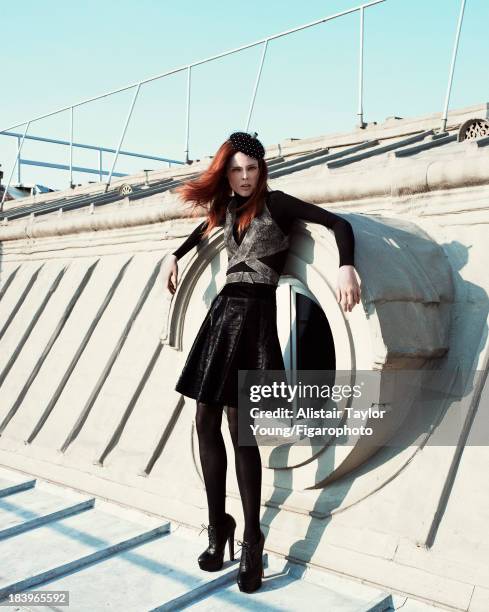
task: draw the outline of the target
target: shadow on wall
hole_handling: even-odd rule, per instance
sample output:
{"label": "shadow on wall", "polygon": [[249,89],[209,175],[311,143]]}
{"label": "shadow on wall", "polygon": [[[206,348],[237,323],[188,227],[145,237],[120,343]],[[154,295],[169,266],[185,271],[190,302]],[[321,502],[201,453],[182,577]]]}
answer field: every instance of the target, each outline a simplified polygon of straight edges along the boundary
{"label": "shadow on wall", "polygon": [[[360,466],[321,488],[313,506],[306,511],[310,518],[305,535],[293,543],[289,550],[288,559],[310,562],[331,521],[331,513],[340,508],[340,512],[350,507],[341,508],[356,479],[384,465],[392,459],[414,446],[413,452],[402,461],[392,475],[353,503],[359,503],[388,484],[406,469],[415,454],[428,444],[437,445],[449,445],[455,448],[442,494],[437,506],[433,510],[433,518],[425,543],[427,547],[433,546],[438,528],[443,518],[456,476],[460,459],[480,407],[480,397],[487,372],[475,369],[488,338],[487,318],[489,311],[489,299],[486,291],[480,286],[465,280],[460,273],[467,264],[469,247],[456,241],[446,244],[440,245],[450,262],[455,294],[449,349],[444,355],[427,363],[420,371],[424,385],[422,402],[415,415],[407,414],[409,426],[400,428],[390,443],[380,449]],[[269,499],[265,501],[266,509],[262,517],[262,524],[270,525],[294,491],[293,469],[274,469],[274,490]],[[333,455],[324,453],[317,458],[317,483],[321,480],[325,472],[333,471]],[[284,463],[284,448],[272,450],[269,464]],[[450,440],[444,439],[437,428],[442,422],[450,426]],[[280,455],[279,461],[274,461],[274,452]],[[462,317],[466,325],[456,324]],[[325,460],[330,462],[329,471],[324,464]],[[283,571],[287,573],[287,565]]]}

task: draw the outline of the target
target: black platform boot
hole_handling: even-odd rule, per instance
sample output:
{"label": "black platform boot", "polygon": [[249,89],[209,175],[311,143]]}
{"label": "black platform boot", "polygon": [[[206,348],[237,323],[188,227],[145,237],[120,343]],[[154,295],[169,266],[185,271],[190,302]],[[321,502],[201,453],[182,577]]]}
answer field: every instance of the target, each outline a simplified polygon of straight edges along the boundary
{"label": "black platform boot", "polygon": [[209,547],[198,557],[198,562],[201,569],[207,571],[217,571],[221,569],[223,565],[224,551],[227,540],[229,547],[229,552],[230,560],[234,560],[234,535],[236,523],[233,517],[229,514],[225,514],[225,520],[221,523],[215,525],[209,524],[208,527],[203,524],[203,529],[208,529],[209,543]]}
{"label": "black platform boot", "polygon": [[238,542],[242,547],[240,564],[237,579],[237,581],[240,591],[250,593],[260,588],[262,584],[262,578],[264,577],[263,562],[263,551],[265,538],[263,532],[260,531],[260,538],[257,542],[252,544],[248,541]]}

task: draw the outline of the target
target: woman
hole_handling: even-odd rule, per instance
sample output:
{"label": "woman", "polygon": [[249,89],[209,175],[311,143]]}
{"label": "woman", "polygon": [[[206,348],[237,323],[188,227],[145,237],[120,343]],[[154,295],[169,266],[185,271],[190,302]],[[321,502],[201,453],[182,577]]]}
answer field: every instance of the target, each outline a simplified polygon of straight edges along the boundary
{"label": "woman", "polygon": [[176,390],[197,401],[196,421],[200,457],[205,484],[209,511],[209,545],[199,558],[200,568],[209,571],[221,570],[226,540],[232,560],[236,521],[225,510],[227,458],[221,427],[223,407],[227,405],[227,416],[235,457],[235,465],[244,514],[244,531],[238,581],[240,590],[251,593],[262,585],[264,535],[260,528],[262,465],[258,446],[239,446],[238,441],[238,369],[285,370],[276,327],[276,287],[287,256],[291,226],[296,218],[319,223],[333,230],[339,251],[340,261],[336,296],[344,311],[350,311],[360,301],[360,290],[354,270],[354,238],[350,223],[338,216],[279,191],[269,191],[267,185],[267,166],[264,160],[265,150],[257,137],[236,131],[220,146],[207,171],[178,189],[182,198],[194,203],[194,209],[206,209],[206,218],[164,263],[164,284],[173,295],[176,291],[178,275],[177,260],[210,234],[215,227],[223,225],[228,264],[225,285],[214,299],[196,337],[176,386]]}

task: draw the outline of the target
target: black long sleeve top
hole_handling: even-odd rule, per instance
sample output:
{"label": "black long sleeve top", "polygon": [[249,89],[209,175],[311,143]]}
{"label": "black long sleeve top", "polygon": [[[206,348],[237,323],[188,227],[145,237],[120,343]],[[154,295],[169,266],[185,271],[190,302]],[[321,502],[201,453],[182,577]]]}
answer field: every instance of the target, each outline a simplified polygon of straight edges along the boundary
{"label": "black long sleeve top", "polygon": [[[339,266],[348,265],[354,265],[354,248],[355,244],[353,231],[350,222],[331,212],[313,204],[305,202],[282,191],[276,190],[269,193],[268,207],[273,218],[284,234],[288,235],[295,220],[300,219],[321,224],[328,228],[333,230],[339,253]],[[179,259],[200,242],[207,224],[207,219],[197,226],[187,238],[173,253]],[[235,194],[234,198],[239,206],[249,198]],[[246,230],[238,241],[236,226],[232,229],[234,236],[239,245],[244,237]],[[284,262],[278,260],[276,265],[280,268]]]}

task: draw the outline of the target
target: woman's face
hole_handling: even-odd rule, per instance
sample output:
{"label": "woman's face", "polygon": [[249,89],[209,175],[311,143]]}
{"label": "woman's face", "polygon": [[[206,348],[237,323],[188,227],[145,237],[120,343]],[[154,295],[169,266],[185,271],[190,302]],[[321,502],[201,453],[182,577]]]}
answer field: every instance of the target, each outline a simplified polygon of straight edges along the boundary
{"label": "woman's face", "polygon": [[227,169],[227,177],[232,190],[242,196],[251,196],[257,186],[259,175],[259,167],[258,160],[241,152],[236,152],[230,160]]}

